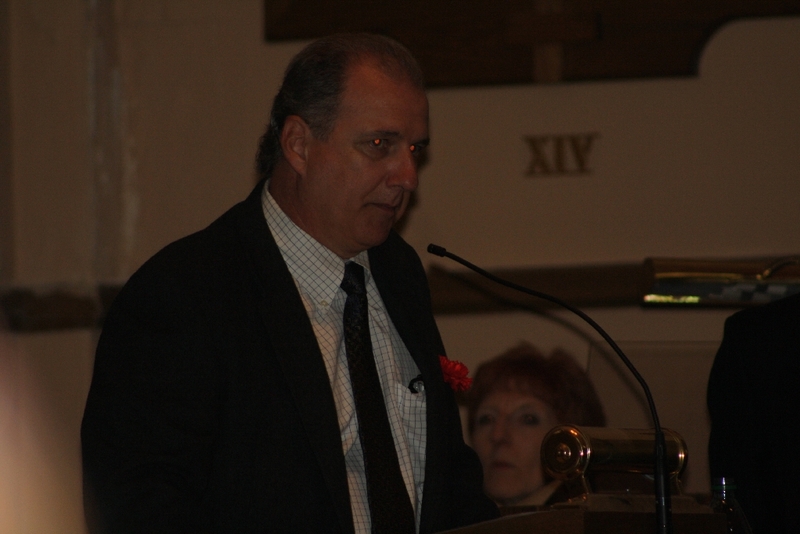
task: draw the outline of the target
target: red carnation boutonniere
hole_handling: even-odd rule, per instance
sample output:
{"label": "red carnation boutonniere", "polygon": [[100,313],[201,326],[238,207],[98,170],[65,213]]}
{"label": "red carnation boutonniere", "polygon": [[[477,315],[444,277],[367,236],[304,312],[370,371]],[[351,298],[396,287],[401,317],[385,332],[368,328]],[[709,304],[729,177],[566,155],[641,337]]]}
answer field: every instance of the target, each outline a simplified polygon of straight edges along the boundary
{"label": "red carnation boutonniere", "polygon": [[454,391],[459,392],[467,391],[471,387],[472,379],[468,377],[469,370],[466,365],[458,361],[448,359],[445,355],[440,355],[439,358],[443,374],[444,380]]}

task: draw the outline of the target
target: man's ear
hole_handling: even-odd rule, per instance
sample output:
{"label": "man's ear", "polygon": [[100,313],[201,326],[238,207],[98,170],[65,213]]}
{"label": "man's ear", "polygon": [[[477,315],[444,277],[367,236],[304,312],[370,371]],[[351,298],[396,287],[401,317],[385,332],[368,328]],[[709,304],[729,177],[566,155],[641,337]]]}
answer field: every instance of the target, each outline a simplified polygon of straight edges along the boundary
{"label": "man's ear", "polygon": [[282,150],[284,157],[297,174],[305,175],[307,164],[308,148],[312,135],[310,128],[306,122],[300,117],[296,115],[290,115],[285,119],[280,140]]}

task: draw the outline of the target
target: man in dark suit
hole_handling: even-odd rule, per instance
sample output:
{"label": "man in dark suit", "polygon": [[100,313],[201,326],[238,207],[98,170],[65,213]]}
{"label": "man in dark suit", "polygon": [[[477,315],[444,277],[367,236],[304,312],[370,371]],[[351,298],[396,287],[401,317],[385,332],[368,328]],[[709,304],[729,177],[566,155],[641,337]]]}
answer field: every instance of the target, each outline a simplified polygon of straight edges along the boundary
{"label": "man in dark suit", "polygon": [[[496,517],[497,509],[482,493],[480,467],[475,455],[463,442],[454,394],[443,378],[439,357],[445,352],[432,315],[426,277],[416,253],[392,230],[417,185],[417,163],[428,142],[428,106],[418,65],[405,48],[390,39],[368,35],[340,35],[312,43],[290,63],[257,158],[262,179],[250,196],[203,230],[167,246],[137,271],[123,288],[108,315],[98,345],[94,374],[82,426],[86,515],[92,532],[202,533],[289,532],[435,532]],[[369,336],[353,341],[352,311],[357,307]],[[363,375],[372,373],[373,394],[364,398]],[[390,486],[400,487],[399,494],[378,498]],[[374,444],[378,434],[388,438],[388,446]],[[351,307],[358,297],[369,306]],[[353,362],[364,350],[370,357]]]}
{"label": "man in dark suit", "polygon": [[762,306],[737,312],[726,320],[723,340],[715,359],[709,379],[707,397],[711,423],[709,446],[710,476],[732,478],[735,484],[737,497],[755,533],[800,533],[800,483],[800,458],[796,451],[800,430],[800,303],[800,293]]}

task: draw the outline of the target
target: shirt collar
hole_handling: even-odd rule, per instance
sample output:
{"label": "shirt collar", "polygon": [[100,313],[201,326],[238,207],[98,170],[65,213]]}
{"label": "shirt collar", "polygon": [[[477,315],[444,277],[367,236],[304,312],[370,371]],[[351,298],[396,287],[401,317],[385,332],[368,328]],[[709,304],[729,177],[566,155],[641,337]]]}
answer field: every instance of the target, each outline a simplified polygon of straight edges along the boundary
{"label": "shirt collar", "polygon": [[344,260],[312,237],[294,223],[283,211],[269,192],[269,181],[266,181],[262,195],[262,208],[268,225],[278,246],[290,272],[298,285],[304,289],[318,302],[325,301],[332,302],[344,276],[344,268],[346,261],[354,261],[364,267],[366,276],[370,276],[368,251],[363,251],[349,260]]}

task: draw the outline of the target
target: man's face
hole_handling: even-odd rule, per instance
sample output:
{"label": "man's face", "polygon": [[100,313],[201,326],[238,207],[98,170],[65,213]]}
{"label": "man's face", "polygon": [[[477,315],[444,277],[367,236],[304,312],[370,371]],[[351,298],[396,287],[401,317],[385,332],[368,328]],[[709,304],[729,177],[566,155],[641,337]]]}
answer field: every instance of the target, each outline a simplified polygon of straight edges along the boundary
{"label": "man's face", "polygon": [[307,147],[306,173],[298,181],[296,213],[300,220],[295,222],[314,238],[341,257],[346,259],[383,242],[394,224],[404,213],[411,193],[418,185],[418,166],[421,154],[428,143],[428,102],[424,92],[407,81],[394,79],[369,63],[361,63],[350,68],[333,130],[325,141],[311,137]]}

